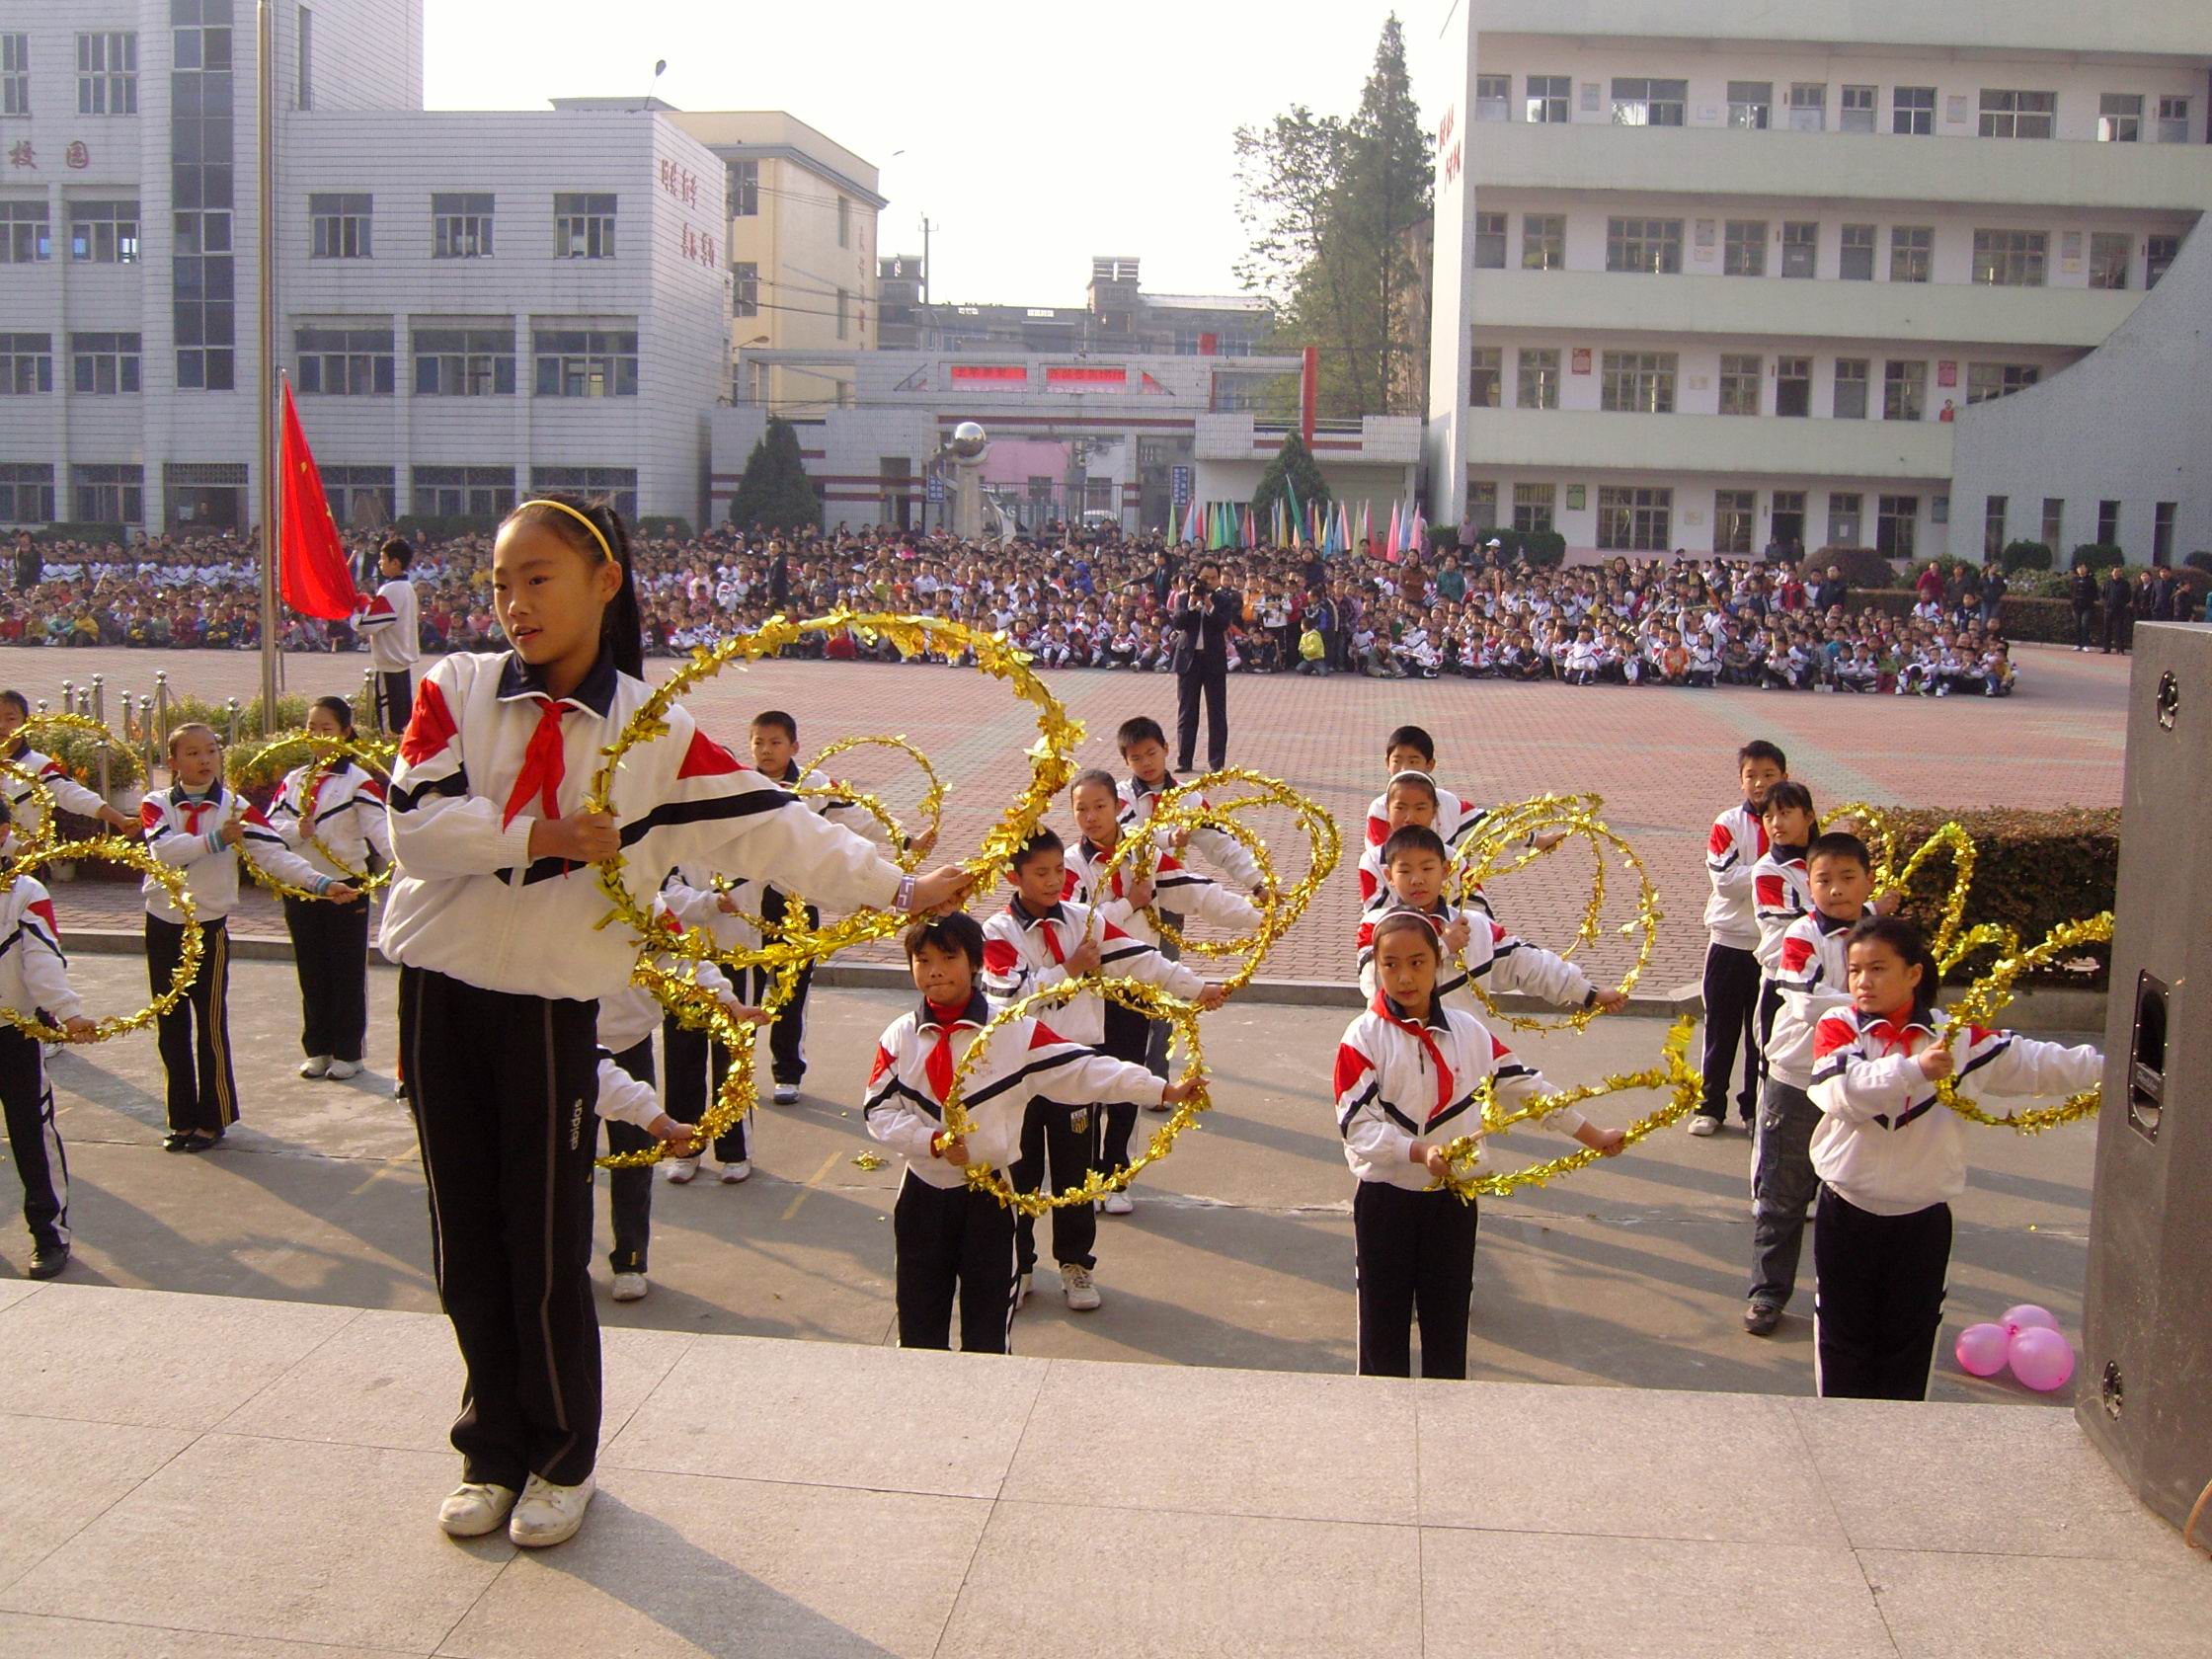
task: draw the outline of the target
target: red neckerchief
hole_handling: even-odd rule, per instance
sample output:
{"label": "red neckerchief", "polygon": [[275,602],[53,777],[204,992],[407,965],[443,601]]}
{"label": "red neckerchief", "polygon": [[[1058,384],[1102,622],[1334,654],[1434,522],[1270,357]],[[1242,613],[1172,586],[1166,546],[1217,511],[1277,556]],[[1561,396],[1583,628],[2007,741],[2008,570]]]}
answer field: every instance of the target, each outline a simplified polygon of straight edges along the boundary
{"label": "red neckerchief", "polygon": [[[1084,843],[1094,862],[1110,855],[1115,848],[1102,846],[1086,837]],[[1123,871],[1118,865],[1111,873],[1109,886],[1112,896],[1120,899],[1123,895]]]}
{"label": "red neckerchief", "polygon": [[1013,908],[1018,919],[1028,926],[1036,926],[1041,932],[1055,965],[1065,966],[1066,958],[1064,950],[1051,924],[1055,917],[1051,913],[1033,916],[1017,901]]}
{"label": "red neckerchief", "polygon": [[1427,1025],[1405,1019],[1391,1011],[1386,994],[1379,990],[1372,1005],[1373,1011],[1391,1025],[1415,1036],[1436,1067],[1437,1075],[1437,1102],[1429,1117],[1431,1123],[1452,1103],[1454,1076]]}
{"label": "red neckerchief", "polygon": [[202,815],[217,804],[211,793],[207,798],[198,800],[181,799],[179,804],[186,817],[185,830],[188,835],[198,833],[199,821]]}
{"label": "red neckerchief", "polygon": [[931,1018],[939,1027],[937,1040],[925,1058],[925,1073],[931,1088],[941,1103],[953,1086],[954,1063],[949,1047],[950,1036],[955,1028],[965,1022],[968,1004],[948,1008],[929,1000],[926,1004]]}
{"label": "red neckerchief", "polygon": [[534,796],[540,800],[543,817],[559,818],[558,793],[565,774],[565,757],[560,721],[568,706],[543,695],[536,698],[541,710],[539,722],[528,740],[523,762],[509,797],[503,817],[503,830],[509,826]]}
{"label": "red neckerchief", "polygon": [[1925,1029],[1933,1037],[1933,1030],[1915,1018],[1915,1009],[1909,1005],[1890,1015],[1860,1016],[1860,1030],[1882,1044],[1885,1053],[1905,1052],[1909,1057],[1912,1031]]}

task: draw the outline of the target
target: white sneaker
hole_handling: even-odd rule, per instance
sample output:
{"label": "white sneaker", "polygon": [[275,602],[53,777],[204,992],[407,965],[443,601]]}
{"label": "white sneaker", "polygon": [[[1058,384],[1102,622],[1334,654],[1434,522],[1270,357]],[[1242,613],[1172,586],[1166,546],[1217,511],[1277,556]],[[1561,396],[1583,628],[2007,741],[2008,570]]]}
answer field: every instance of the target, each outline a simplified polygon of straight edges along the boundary
{"label": "white sneaker", "polygon": [[358,1062],[340,1059],[334,1059],[329,1064],[326,1075],[333,1080],[346,1080],[360,1074],[363,1066]]}
{"label": "white sneaker", "polygon": [[1030,1295],[1032,1275],[1025,1273],[1017,1276],[1014,1289],[1013,1305],[1017,1311],[1024,1305]]}
{"label": "white sneaker", "polygon": [[771,1098],[774,1104],[781,1106],[789,1106],[798,1103],[800,1096],[799,1084],[779,1082],[774,1085]]}
{"label": "white sneaker", "polygon": [[1125,1216],[1134,1212],[1134,1201],[1126,1192],[1116,1191],[1108,1194],[1103,1203],[1104,1212],[1109,1215]]}
{"label": "white sneaker", "polygon": [[41,1046],[41,1058],[49,1065],[65,1056],[67,1052],[66,1044],[45,1041]]}
{"label": "white sneaker", "polygon": [[1072,1310],[1085,1311],[1097,1309],[1101,1304],[1102,1299],[1090,1271],[1075,1264],[1062,1264],[1061,1269],[1066,1305]]}
{"label": "white sneaker", "polygon": [[578,1531],[596,1486],[592,1475],[574,1485],[560,1485],[549,1482],[531,1473],[509,1521],[509,1539],[518,1546],[530,1548],[547,1547],[567,1540]]}
{"label": "white sneaker", "polygon": [[611,1300],[621,1303],[642,1301],[647,1295],[649,1288],[647,1276],[642,1272],[619,1272],[612,1277]]}
{"label": "white sneaker", "polygon": [[721,1167],[719,1179],[722,1184],[739,1184],[748,1180],[752,1172],[750,1160],[739,1160],[735,1162],[726,1163]]}
{"label": "white sneaker", "polygon": [[329,1072],[333,1063],[329,1056],[314,1056],[304,1060],[298,1067],[298,1075],[303,1078],[314,1079],[324,1078]]}
{"label": "white sneaker", "polygon": [[666,1160],[666,1181],[674,1184],[688,1184],[697,1174],[700,1161],[699,1156],[695,1155],[672,1157]]}
{"label": "white sneaker", "polygon": [[496,1531],[506,1520],[516,1502],[517,1493],[513,1489],[491,1483],[465,1482],[441,1502],[437,1523],[448,1536],[459,1538],[481,1537]]}
{"label": "white sneaker", "polygon": [[1698,1138],[1709,1138],[1718,1134],[1722,1128],[1720,1120],[1709,1115],[1699,1112],[1692,1115],[1687,1126],[1688,1134]]}

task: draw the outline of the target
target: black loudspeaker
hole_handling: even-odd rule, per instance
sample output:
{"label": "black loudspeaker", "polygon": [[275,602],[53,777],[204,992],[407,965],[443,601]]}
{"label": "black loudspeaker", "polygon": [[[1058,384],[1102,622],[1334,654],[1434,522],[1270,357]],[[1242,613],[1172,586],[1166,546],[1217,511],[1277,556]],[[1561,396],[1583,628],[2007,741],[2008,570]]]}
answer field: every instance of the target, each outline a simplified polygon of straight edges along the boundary
{"label": "black loudspeaker", "polygon": [[2136,627],[2127,733],[2122,836],[2093,1207],[2078,1415],[2087,1433],[2145,1503],[2178,1527],[2212,1478],[2212,627],[2149,623]]}

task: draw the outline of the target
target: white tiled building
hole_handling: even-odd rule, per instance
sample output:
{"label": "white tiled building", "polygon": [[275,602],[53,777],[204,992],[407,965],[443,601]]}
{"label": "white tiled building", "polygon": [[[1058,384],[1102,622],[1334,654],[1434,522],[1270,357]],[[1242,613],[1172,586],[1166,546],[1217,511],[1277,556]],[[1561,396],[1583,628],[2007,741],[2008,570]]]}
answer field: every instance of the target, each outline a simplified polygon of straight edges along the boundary
{"label": "white tiled building", "polygon": [[[705,483],[705,413],[727,389],[728,312],[722,165],[659,112],[424,113],[421,0],[286,0],[276,9],[277,347],[341,521],[500,511],[534,489],[608,492],[628,511],[700,516]],[[67,519],[137,525],[245,524],[258,516],[258,318],[255,9],[250,0],[0,0],[0,524]]]}
{"label": "white tiled building", "polygon": [[1871,545],[1895,555],[1979,551],[1984,528],[1950,510],[1956,413],[2049,377],[2104,343],[2173,261],[2212,198],[2212,13],[2198,0],[2094,8],[2063,0],[1443,0],[1431,412],[1427,444],[1433,516],[1558,529],[1576,552]]}

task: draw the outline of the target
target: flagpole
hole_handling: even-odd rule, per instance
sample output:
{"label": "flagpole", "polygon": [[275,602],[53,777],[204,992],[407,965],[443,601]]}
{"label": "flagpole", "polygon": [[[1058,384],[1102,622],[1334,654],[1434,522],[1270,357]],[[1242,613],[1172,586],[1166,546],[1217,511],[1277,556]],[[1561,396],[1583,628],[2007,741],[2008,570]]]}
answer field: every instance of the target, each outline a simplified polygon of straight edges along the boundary
{"label": "flagpole", "polygon": [[276,331],[275,317],[275,177],[276,85],[273,6],[270,0],[257,0],[257,80],[259,210],[259,340],[258,368],[261,521],[261,670],[264,734],[275,731],[278,675],[276,641],[276,568],[278,485],[276,429]]}

